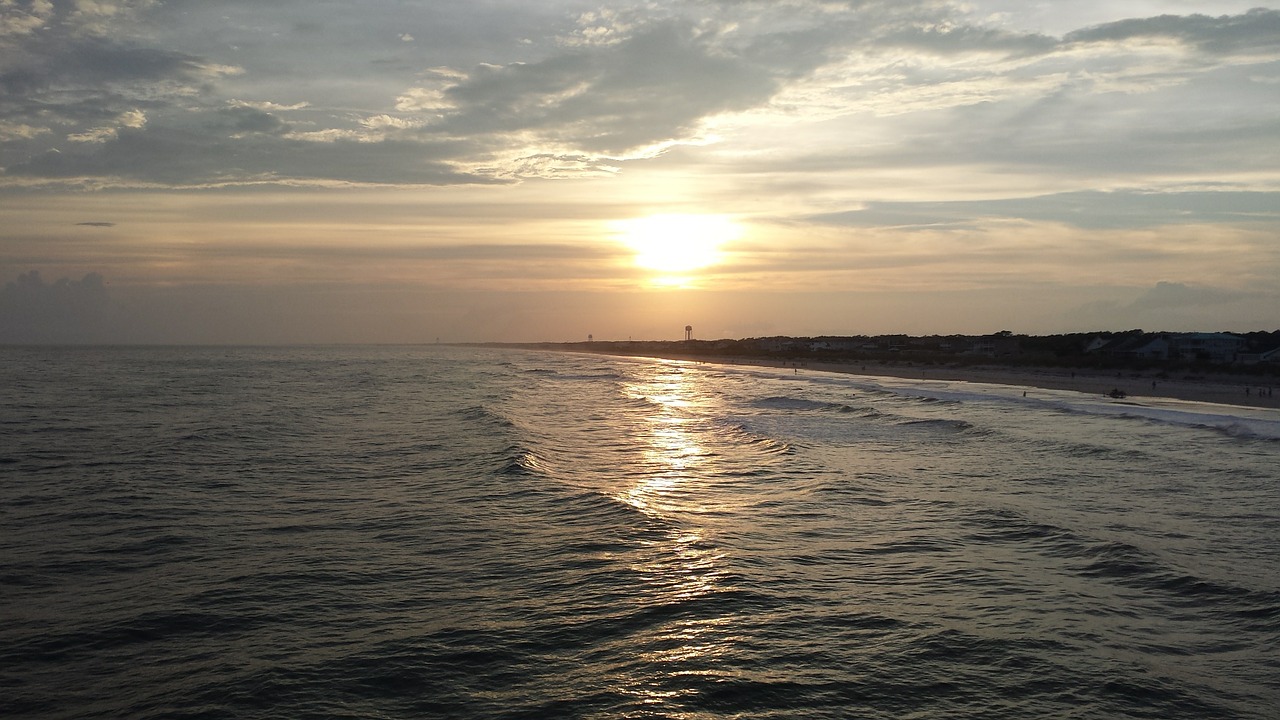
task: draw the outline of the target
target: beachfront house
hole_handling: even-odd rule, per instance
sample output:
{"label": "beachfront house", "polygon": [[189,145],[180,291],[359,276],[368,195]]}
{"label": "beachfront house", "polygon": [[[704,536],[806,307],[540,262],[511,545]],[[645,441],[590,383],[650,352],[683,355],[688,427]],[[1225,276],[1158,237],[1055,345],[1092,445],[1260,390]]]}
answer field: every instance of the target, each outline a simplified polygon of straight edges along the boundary
{"label": "beachfront house", "polygon": [[849,353],[866,349],[869,341],[864,337],[821,336],[810,341],[810,349],[816,352]]}
{"label": "beachfront house", "polygon": [[1109,345],[1115,342],[1115,338],[1100,336],[1095,336],[1084,346],[1083,351],[1086,355],[1100,352]]}
{"label": "beachfront house", "polygon": [[1237,361],[1243,365],[1276,364],[1280,364],[1280,346],[1264,352],[1243,352],[1237,353]]}
{"label": "beachfront house", "polygon": [[1110,357],[1146,360],[1168,360],[1171,356],[1169,339],[1163,334],[1129,334],[1112,339],[1099,345],[1091,343],[1092,351]]}
{"label": "beachfront house", "polygon": [[1174,335],[1170,339],[1170,356],[1180,359],[1205,361],[1216,364],[1226,364],[1234,362],[1244,343],[1244,338],[1228,333],[1187,333]]}
{"label": "beachfront house", "polygon": [[750,338],[743,343],[745,347],[755,352],[772,353],[795,353],[809,350],[808,343],[799,339],[787,336]]}
{"label": "beachfront house", "polygon": [[1019,338],[1007,332],[1002,332],[996,334],[973,338],[969,345],[967,354],[993,358],[1013,356],[1019,354],[1021,350],[1021,342]]}

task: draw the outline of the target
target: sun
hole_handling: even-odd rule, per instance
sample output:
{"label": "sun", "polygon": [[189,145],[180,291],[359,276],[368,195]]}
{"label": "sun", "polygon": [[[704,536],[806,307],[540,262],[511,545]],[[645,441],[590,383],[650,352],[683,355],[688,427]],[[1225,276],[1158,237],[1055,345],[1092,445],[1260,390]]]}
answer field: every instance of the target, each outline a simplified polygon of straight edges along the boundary
{"label": "sun", "polygon": [[634,251],[636,266],[661,273],[678,275],[714,265],[722,260],[721,246],[741,236],[741,228],[728,217],[720,215],[664,214],[619,221],[615,225],[620,240]]}

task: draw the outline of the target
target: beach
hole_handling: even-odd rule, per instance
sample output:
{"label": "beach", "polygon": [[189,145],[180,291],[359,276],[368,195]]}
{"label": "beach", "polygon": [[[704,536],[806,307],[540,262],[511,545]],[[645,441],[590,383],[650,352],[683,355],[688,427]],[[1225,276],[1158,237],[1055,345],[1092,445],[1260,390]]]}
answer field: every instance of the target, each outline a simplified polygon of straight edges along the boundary
{"label": "beach", "polygon": [[1245,375],[1168,373],[1158,370],[1141,372],[1127,371],[1104,371],[1046,367],[1020,367],[997,365],[930,365],[911,363],[886,363],[851,361],[817,361],[793,358],[769,358],[734,356],[708,356],[663,352],[660,357],[690,361],[785,368],[792,368],[798,371],[816,371],[899,378],[996,384],[1024,387],[1030,392],[1036,389],[1076,391],[1092,395],[1107,395],[1118,389],[1126,399],[1164,398],[1250,407],[1280,409],[1280,397],[1273,393],[1280,385],[1280,378],[1257,375]]}

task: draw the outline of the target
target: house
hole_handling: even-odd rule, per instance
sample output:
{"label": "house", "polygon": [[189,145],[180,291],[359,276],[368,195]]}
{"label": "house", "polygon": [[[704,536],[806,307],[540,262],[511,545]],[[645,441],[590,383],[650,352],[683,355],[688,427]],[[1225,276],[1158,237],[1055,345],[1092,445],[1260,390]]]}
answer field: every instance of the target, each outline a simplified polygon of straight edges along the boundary
{"label": "house", "polygon": [[1271,350],[1263,352],[1247,353],[1237,353],[1237,361],[1244,365],[1273,364],[1280,364],[1280,346]]}
{"label": "house", "polygon": [[1149,360],[1166,360],[1170,358],[1170,343],[1167,337],[1161,334],[1145,334],[1127,335],[1116,338],[1100,345],[1090,344],[1094,352],[1110,357]]}
{"label": "house", "polygon": [[1004,357],[1016,355],[1021,352],[1021,340],[1011,334],[1002,332],[994,335],[984,336],[972,339],[967,354],[989,357]]}
{"label": "house", "polygon": [[1114,339],[1100,336],[1094,336],[1085,346],[1083,350],[1085,354],[1091,354],[1100,350],[1113,342]]}
{"label": "house", "polygon": [[852,352],[864,349],[868,341],[863,337],[840,337],[824,336],[810,341],[810,349],[814,351],[843,352]]}
{"label": "house", "polygon": [[1170,356],[1181,359],[1205,361],[1217,364],[1227,364],[1235,361],[1237,353],[1244,344],[1244,338],[1226,333],[1189,333],[1170,336]]}
{"label": "house", "polygon": [[777,336],[771,337],[753,338],[745,342],[745,346],[758,352],[775,353],[793,353],[809,349],[807,343],[788,336]]}

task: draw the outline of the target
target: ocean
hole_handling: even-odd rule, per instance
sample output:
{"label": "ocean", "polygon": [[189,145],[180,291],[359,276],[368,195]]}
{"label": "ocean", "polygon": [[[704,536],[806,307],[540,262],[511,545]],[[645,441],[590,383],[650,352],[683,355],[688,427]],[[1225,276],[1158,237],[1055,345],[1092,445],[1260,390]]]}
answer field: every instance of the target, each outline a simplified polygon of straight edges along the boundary
{"label": "ocean", "polygon": [[367,347],[0,347],[0,716],[6,718],[1214,718],[1280,718],[1280,412],[1170,401],[1124,402],[1074,393],[651,359],[435,346]]}

